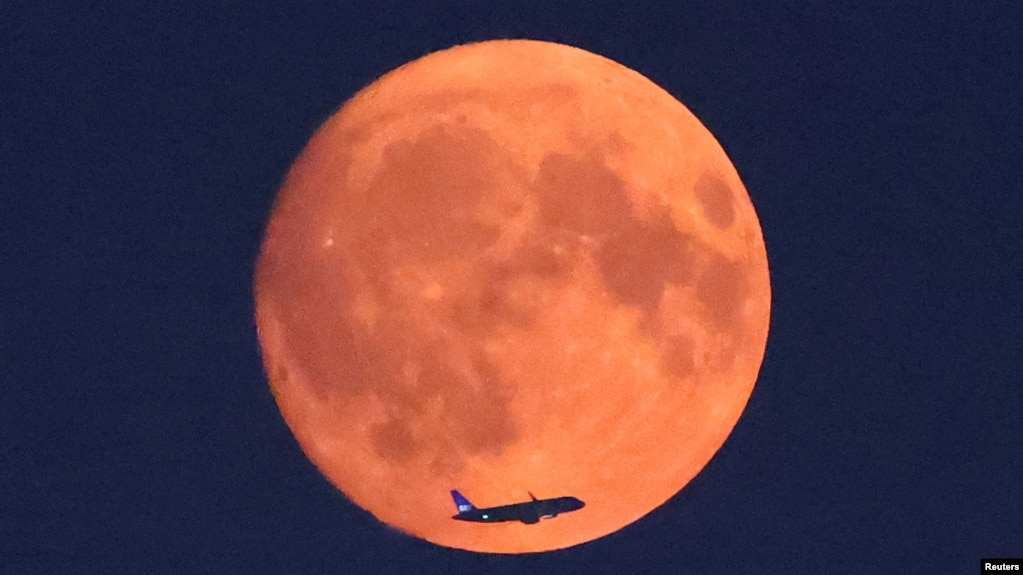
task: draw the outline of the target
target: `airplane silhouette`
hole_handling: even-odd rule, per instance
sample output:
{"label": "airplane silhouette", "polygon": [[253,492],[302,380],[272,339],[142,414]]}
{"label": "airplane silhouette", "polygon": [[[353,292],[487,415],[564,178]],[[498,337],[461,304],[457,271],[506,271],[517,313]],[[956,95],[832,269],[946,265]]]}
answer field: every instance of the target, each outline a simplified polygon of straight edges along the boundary
{"label": "airplane silhouette", "polygon": [[584,502],[574,497],[563,497],[538,500],[532,493],[528,492],[532,500],[528,502],[519,503],[481,509],[477,508],[456,490],[452,490],[451,494],[459,512],[451,518],[462,521],[486,523],[519,521],[525,524],[533,524],[538,523],[540,519],[546,519],[555,517],[559,514],[577,510],[585,506]]}

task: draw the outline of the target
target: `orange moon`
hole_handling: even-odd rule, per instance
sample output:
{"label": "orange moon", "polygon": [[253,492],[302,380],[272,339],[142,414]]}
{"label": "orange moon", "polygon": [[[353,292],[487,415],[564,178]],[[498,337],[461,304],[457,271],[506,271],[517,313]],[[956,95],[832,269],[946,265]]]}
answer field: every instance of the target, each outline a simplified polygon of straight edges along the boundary
{"label": "orange moon", "polygon": [[[310,461],[349,499],[392,527],[439,545],[482,552],[521,553],[569,547],[607,535],[637,520],[675,495],[704,467],[726,440],[751,395],[765,350],[770,312],[770,287],[765,247],[755,209],[733,165],[709,131],[676,99],[637,72],[584,50],[540,41],[500,40],[454,47],[405,64],[359,92],[319,129],[289,171],[272,210],[255,273],[256,320],[266,372],[281,413]],[[575,496],[586,502],[585,508],[534,524],[456,522],[449,490],[458,489],[477,506],[488,507],[548,497]]]}

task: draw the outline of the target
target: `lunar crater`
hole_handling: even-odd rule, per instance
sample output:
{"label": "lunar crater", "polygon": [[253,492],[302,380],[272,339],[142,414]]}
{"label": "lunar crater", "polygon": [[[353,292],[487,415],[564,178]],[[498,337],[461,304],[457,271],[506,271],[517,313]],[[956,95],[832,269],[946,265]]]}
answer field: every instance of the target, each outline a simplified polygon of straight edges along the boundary
{"label": "lunar crater", "polygon": [[510,408],[514,395],[514,385],[504,379],[500,371],[476,351],[465,369],[453,368],[449,350],[435,345],[433,350],[419,352],[422,362],[405,365],[404,374],[396,373],[387,374],[372,390],[387,414],[386,420],[375,425],[371,434],[371,446],[380,457],[392,463],[403,464],[415,460],[439,462],[446,468],[461,468],[464,457],[479,455],[499,455],[506,446],[514,444],[520,434],[518,424]]}
{"label": "lunar crater", "polygon": [[601,235],[613,233],[619,228],[624,217],[633,211],[624,182],[601,161],[593,158],[578,159],[565,154],[553,153],[547,155],[542,161],[533,186],[534,192],[539,201],[541,213],[547,226],[567,228],[580,234]]}
{"label": "lunar crater", "polygon": [[700,174],[695,186],[695,191],[698,199],[703,209],[703,213],[707,220],[720,229],[726,229],[731,226],[734,220],[733,194],[729,186],[715,174],[708,170]]}
{"label": "lunar crater", "polygon": [[440,125],[432,128],[415,140],[396,142],[385,147],[380,167],[368,188],[368,211],[375,213],[369,233],[388,239],[397,257],[414,261],[462,256],[466,251],[477,252],[484,250],[497,240],[501,231],[498,227],[481,222],[476,215],[479,206],[494,195],[494,170],[499,171],[502,156],[496,144],[481,131],[472,127]]}

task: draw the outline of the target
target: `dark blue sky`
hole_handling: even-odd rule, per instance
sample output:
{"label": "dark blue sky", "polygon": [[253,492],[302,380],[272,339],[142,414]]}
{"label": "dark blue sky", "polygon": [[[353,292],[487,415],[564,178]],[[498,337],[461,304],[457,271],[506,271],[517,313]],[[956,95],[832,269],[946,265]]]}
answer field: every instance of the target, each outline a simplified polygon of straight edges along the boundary
{"label": "dark blue sky", "polygon": [[[1023,395],[1021,365],[1021,218],[1020,12],[1012,3],[860,2],[840,9],[831,2],[752,3],[722,0],[667,9],[570,3],[483,9],[491,3],[461,1],[397,8],[339,2],[262,4],[170,3],[165,8],[113,9],[107,3],[7,2],[0,11],[0,214],[0,355],[4,392],[0,408],[0,573],[764,573],[973,572],[982,556],[1023,556]],[[345,500],[305,459],[276,409],[263,376],[252,317],[252,269],[271,201],[290,164],[319,124],[357,90],[392,68],[430,52],[471,41],[519,37],[563,42],[604,55],[644,74],[684,102],[718,138],[738,169],[760,215],[771,264],[774,305],[766,359],[749,407],[726,445],[695,481],[668,504],[614,535],[562,552],[527,557],[485,556],[441,548],[393,532]]]}

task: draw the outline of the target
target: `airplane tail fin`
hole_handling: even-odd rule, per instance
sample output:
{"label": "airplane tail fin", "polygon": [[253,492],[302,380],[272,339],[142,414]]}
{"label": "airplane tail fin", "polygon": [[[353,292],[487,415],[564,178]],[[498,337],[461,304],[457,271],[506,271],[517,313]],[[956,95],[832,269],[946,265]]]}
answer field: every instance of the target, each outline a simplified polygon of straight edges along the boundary
{"label": "airplane tail fin", "polygon": [[474,506],[460,493],[456,490],[452,490],[451,495],[457,507],[459,513],[470,511],[474,510]]}

